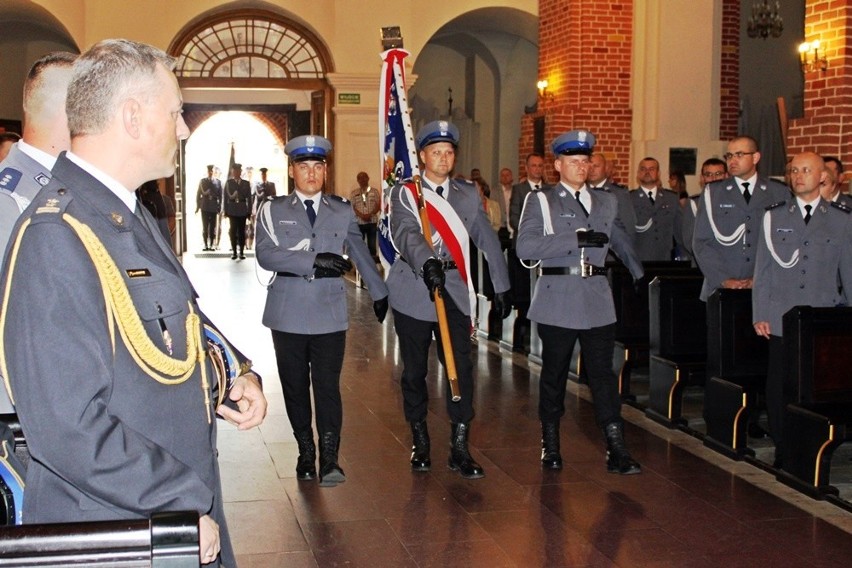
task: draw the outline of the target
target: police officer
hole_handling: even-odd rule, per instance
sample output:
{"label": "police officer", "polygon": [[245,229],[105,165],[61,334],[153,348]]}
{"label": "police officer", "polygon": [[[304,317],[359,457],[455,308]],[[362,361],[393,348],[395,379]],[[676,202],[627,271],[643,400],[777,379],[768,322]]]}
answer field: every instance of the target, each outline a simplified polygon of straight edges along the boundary
{"label": "police officer", "polygon": [[204,246],[203,251],[212,251],[214,244],[216,233],[217,216],[221,209],[222,189],[221,182],[218,178],[214,176],[214,165],[207,165],[207,177],[201,179],[199,183],[196,200],[196,214],[201,210],[202,222],[202,227]]}
{"label": "police officer", "polygon": [[277,193],[275,183],[267,179],[268,168],[262,166],[259,170],[261,174],[261,180],[255,184],[253,198],[252,217],[256,216],[257,210],[265,199],[276,197]]}
{"label": "police officer", "polygon": [[388,291],[361,236],[351,205],[343,198],[322,193],[327,171],[326,162],[332,144],[321,136],[309,135],[294,138],[284,147],[290,161],[289,174],[294,181],[295,193],[264,202],[258,210],[257,257],[260,266],[277,274],[269,286],[263,321],[271,330],[287,413],[300,450],[296,470],[298,480],[316,479],[316,449],[312,424],[311,393],[313,387],[320,446],[320,486],[333,486],[346,480],[338,461],[342,418],[342,405],[339,386],[348,322],[345,284],[341,276],[350,270],[354,261],[374,301],[374,310],[379,322],[383,321],[388,309]]}
{"label": "police officer", "polygon": [[673,192],[662,188],[659,177],[659,163],[655,158],[647,157],[640,161],[638,175],[639,187],[630,191],[636,219],[636,251],[641,261],[672,261],[672,253],[676,242],[680,244],[682,227],[680,206],[678,196]]}
{"label": "police officer", "polygon": [[607,471],[623,474],[640,473],[640,467],[628,452],[623,437],[623,425],[617,379],[612,369],[615,313],[612,294],[603,265],[610,245],[637,280],[643,277],[643,269],[627,234],[616,222],[618,209],[617,198],[606,190],[590,191],[586,183],[589,160],[596,142],[593,133],[577,129],[557,137],[551,145],[560,182],[554,187],[527,195],[519,227],[517,249],[519,257],[541,260],[540,277],[536,283],[529,314],[530,319],[538,324],[538,331],[542,341],[542,365],[539,384],[539,416],[542,428],[542,466],[549,469],[561,469],[559,422],[565,411],[564,400],[570,361],[575,342],[579,338],[592,396],[596,419],[607,440]]}
{"label": "police officer", "polygon": [[[466,181],[451,178],[460,135],[456,126],[446,121],[435,121],[422,126],[416,137],[420,160],[424,164],[422,186],[425,200],[433,205],[435,213],[431,220],[434,248],[424,240],[414,189],[408,185],[395,185],[391,191],[390,230],[393,244],[398,254],[387,280],[404,369],[401,378],[405,418],[411,425],[413,440],[411,466],[414,471],[429,471],[431,467],[430,442],[426,420],[429,399],[426,383],[429,348],[434,334],[438,338],[438,358],[444,363],[443,349],[452,349],[458,377],[461,400],[453,403],[449,387],[445,390],[447,411],[451,420],[451,448],[448,466],[468,479],[484,477],[484,471],[468,452],[469,423],[473,418],[473,368],[471,358],[470,335],[473,293],[469,275],[469,238],[486,256],[495,293],[494,304],[504,319],[511,309],[506,294],[509,288],[508,270],[497,237],[486,216],[477,189]],[[452,346],[441,345],[433,296],[439,292],[444,299]],[[450,230],[437,229],[439,217]]]}
{"label": "police officer", "polygon": [[763,212],[768,205],[787,200],[790,194],[789,188],[778,182],[758,176],[757,165],[761,157],[756,140],[747,136],[740,136],[729,141],[725,156],[730,178],[714,181],[705,187],[698,205],[693,236],[693,248],[694,256],[704,276],[704,282],[700,297],[704,302],[718,288],[751,289],[759,230]]}
{"label": "police officer", "polygon": [[784,458],[783,419],[785,406],[794,400],[795,386],[790,384],[783,342],[782,315],[795,306],[831,307],[847,303],[846,297],[852,289],[852,210],[843,203],[827,201],[820,196],[820,187],[828,179],[824,162],[817,154],[807,152],[794,156],[791,165],[792,199],[770,205],[764,215],[757,246],[752,298],[754,328],[757,334],[769,340],[769,358],[766,389],[766,398],[770,432],[776,446],[775,466],[780,467]]}
{"label": "police officer", "polygon": [[237,259],[239,250],[239,259],[245,259],[244,252],[246,240],[246,222],[251,210],[251,188],[249,182],[241,178],[242,164],[234,163],[231,171],[231,175],[227,181],[224,190],[224,211],[229,219],[229,234],[232,251],[232,259]]}

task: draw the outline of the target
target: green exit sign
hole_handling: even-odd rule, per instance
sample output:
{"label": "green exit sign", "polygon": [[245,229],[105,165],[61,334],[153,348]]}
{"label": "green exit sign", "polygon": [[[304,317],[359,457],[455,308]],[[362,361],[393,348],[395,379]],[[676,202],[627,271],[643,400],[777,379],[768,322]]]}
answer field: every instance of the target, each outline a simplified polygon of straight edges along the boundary
{"label": "green exit sign", "polygon": [[360,93],[338,93],[338,104],[343,104],[360,105],[361,99]]}

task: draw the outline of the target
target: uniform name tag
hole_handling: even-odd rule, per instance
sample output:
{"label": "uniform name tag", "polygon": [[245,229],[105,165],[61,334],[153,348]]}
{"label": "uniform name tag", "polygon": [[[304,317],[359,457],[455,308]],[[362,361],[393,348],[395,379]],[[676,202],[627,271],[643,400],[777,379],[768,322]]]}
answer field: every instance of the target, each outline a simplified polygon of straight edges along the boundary
{"label": "uniform name tag", "polygon": [[279,223],[283,225],[296,225],[297,223],[297,221],[291,220],[280,220]]}
{"label": "uniform name tag", "polygon": [[140,269],[126,269],[126,273],[129,278],[137,278],[150,277],[151,275],[150,271],[146,268],[142,268]]}
{"label": "uniform name tag", "polygon": [[783,233],[790,233],[794,232],[794,230],[790,228],[776,228],[776,232]]}
{"label": "uniform name tag", "polygon": [[719,208],[733,208],[736,206],[733,204],[727,204],[721,203],[723,204],[719,204]]}
{"label": "uniform name tag", "polygon": [[568,213],[560,213],[559,215],[560,217],[575,218],[576,216],[576,214],[570,212]]}

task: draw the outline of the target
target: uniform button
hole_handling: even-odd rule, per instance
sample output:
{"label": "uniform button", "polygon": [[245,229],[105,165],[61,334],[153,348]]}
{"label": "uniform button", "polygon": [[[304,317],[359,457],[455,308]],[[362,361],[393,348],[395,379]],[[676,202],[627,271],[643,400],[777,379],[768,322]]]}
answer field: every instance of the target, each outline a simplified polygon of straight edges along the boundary
{"label": "uniform button", "polygon": [[316,238],[316,234],[314,233],[311,234],[312,238]]}
{"label": "uniform button", "polygon": [[751,218],[750,214],[749,216],[746,217],[746,220],[750,220]]}
{"label": "uniform button", "polygon": [[60,195],[64,195],[66,194],[66,190],[65,188],[61,188],[56,192]]}
{"label": "uniform button", "polygon": [[311,247],[310,252],[314,252],[315,250],[316,249],[312,248]]}
{"label": "uniform button", "polygon": [[746,262],[751,262],[751,260],[748,256],[746,259]]}
{"label": "uniform button", "polygon": [[808,242],[807,240],[802,243],[806,246],[810,245],[809,244],[809,240]]}
{"label": "uniform button", "polygon": [[800,284],[799,288],[802,289],[806,288],[805,287],[805,285],[804,284]]}
{"label": "uniform button", "polygon": [[803,260],[808,260],[808,256],[806,255],[804,255],[803,258]]}
{"label": "uniform button", "polygon": [[806,270],[804,269],[802,269],[801,272],[802,274],[806,274]]}

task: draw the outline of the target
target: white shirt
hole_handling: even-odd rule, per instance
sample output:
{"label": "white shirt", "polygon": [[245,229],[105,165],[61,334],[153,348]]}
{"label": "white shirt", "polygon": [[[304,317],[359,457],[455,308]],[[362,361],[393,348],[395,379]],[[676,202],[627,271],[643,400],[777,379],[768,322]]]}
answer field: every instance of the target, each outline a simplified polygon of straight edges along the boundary
{"label": "white shirt", "polygon": [[571,197],[577,199],[576,192],[580,191],[579,201],[590,215],[592,206],[592,201],[591,196],[585,184],[580,188],[578,190],[568,186],[562,182],[559,183],[564,189],[570,193]]}
{"label": "white shirt", "polygon": [[18,149],[50,170],[55,165],[56,157],[50,155],[40,149],[28,144],[22,139],[17,142]]}
{"label": "white shirt", "polygon": [[748,186],[750,195],[753,195],[756,188],[757,176],[755,172],[750,178],[746,179],[735,178],[736,181],[741,194],[745,194],[744,193],[743,183],[747,183],[750,185]]}
{"label": "white shirt", "polygon": [[86,161],[69,150],[66,154],[67,158],[96,179],[104,185],[120,199],[128,208],[131,212],[135,212],[138,201],[135,192],[126,188],[119,182],[107,174]]}
{"label": "white shirt", "polygon": [[808,202],[803,200],[797,196],[796,199],[799,208],[803,218],[806,216],[807,212],[805,209],[805,205],[811,205],[811,213],[812,217],[815,214],[817,205],[821,197],[818,197],[812,201]]}
{"label": "white shirt", "polygon": [[318,212],[319,207],[322,195],[322,191],[312,196],[309,196],[303,193],[298,190],[293,190],[306,210],[308,208],[305,204],[305,200],[311,200],[312,202],[314,211]]}

